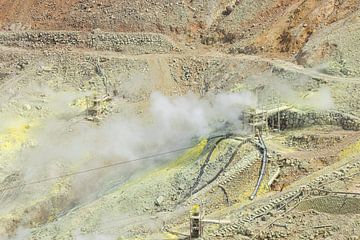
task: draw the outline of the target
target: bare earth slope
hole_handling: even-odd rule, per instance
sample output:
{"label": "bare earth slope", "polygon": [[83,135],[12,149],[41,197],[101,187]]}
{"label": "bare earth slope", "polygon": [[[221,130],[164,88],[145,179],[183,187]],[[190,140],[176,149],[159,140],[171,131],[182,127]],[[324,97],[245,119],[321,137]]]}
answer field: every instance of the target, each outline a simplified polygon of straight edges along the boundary
{"label": "bare earth slope", "polygon": [[[74,0],[60,1],[14,1],[0,0],[0,27],[5,30],[64,30],[91,31],[95,29],[100,29],[104,31],[127,32],[154,32],[163,33],[186,42],[190,41],[195,46],[201,43],[235,53],[262,54],[294,60],[301,64],[319,65],[325,62],[343,69],[336,69],[331,72],[338,74],[345,74],[357,75],[358,62],[354,60],[357,56],[348,56],[345,44],[352,46],[351,42],[356,41],[358,18],[359,0],[344,0],[320,1],[313,0],[299,1],[251,1],[247,0],[237,1],[227,1],[223,0],[211,1],[119,1],[112,0],[100,1],[78,1]],[[328,38],[324,35],[328,32],[341,32],[342,42],[339,37]],[[343,61],[349,60],[349,67],[344,65]],[[227,6],[233,10],[227,11]]]}

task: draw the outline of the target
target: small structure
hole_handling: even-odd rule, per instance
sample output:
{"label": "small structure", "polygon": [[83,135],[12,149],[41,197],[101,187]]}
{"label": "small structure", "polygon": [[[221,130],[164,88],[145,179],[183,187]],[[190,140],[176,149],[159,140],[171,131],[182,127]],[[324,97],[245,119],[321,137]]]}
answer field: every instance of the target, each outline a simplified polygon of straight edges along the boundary
{"label": "small structure", "polygon": [[203,231],[202,220],[204,215],[202,213],[200,207],[200,205],[196,204],[191,208],[190,215],[190,240],[195,239],[201,239],[201,238],[203,235]]}
{"label": "small structure", "polygon": [[287,110],[291,108],[292,107],[286,106],[279,106],[281,105],[270,108],[254,109],[249,110],[246,114],[246,117],[248,122],[252,128],[254,133],[256,133],[257,129],[260,133],[260,134],[264,132],[269,130],[269,126],[272,130],[277,129],[279,132],[281,129],[280,113]]}
{"label": "small structure", "polygon": [[94,98],[94,99],[87,101],[87,115],[90,117],[98,117],[101,113],[102,112],[101,107],[101,100],[99,99]]}
{"label": "small structure", "polygon": [[229,224],[232,222],[225,220],[220,220],[204,219],[204,211],[202,211],[200,206],[199,204],[195,204],[191,209],[190,214],[190,240],[197,239],[197,240],[201,240],[203,237],[203,232],[204,224]]}
{"label": "small structure", "polygon": [[96,98],[98,97],[94,96],[90,99],[91,98],[87,98],[87,108],[86,112],[87,116],[86,119],[90,121],[100,120],[99,119],[100,115],[103,114],[106,109],[106,105],[103,103],[110,101],[111,99],[111,97],[107,95],[106,95],[101,98]]}

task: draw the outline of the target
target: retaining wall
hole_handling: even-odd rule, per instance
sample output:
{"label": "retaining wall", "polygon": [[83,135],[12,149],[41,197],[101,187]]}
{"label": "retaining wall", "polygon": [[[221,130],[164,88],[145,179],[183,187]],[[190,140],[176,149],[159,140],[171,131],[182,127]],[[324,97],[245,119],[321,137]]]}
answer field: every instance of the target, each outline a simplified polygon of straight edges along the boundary
{"label": "retaining wall", "polygon": [[121,52],[128,51],[132,53],[166,53],[172,51],[176,48],[170,39],[162,34],[150,33],[119,33],[97,32],[88,33],[80,32],[74,32],[52,31],[47,32],[35,31],[28,31],[26,32],[0,32],[0,44],[7,46],[25,47],[38,48],[60,46],[70,46],[80,48],[89,48],[97,50],[104,50]]}
{"label": "retaining wall", "polygon": [[[288,129],[297,128],[307,127],[315,125],[330,125],[339,126],[346,130],[351,130],[360,131],[360,119],[354,116],[347,114],[339,112],[331,111],[324,111],[320,112],[312,111],[307,112],[291,109],[289,110],[285,110],[280,113],[280,126],[282,130]],[[278,117],[276,113],[268,118],[269,127],[273,126],[271,125],[277,126]]]}

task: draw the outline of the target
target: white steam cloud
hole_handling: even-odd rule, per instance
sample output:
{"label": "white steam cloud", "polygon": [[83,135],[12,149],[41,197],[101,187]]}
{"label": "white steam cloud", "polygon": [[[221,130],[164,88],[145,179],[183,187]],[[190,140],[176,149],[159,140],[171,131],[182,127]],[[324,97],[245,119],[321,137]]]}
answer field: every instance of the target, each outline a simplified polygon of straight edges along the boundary
{"label": "white steam cloud", "polygon": [[[189,146],[193,138],[202,137],[208,137],[217,132],[225,131],[225,127],[237,132],[245,131],[246,127],[240,117],[245,107],[256,107],[256,98],[249,92],[214,95],[200,98],[192,94],[178,97],[168,97],[158,93],[152,94],[148,111],[149,119],[140,119],[136,117],[124,118],[115,115],[105,120],[98,126],[86,121],[73,122],[63,118],[50,120],[35,135],[37,146],[23,151],[19,163],[24,174],[25,182],[29,182],[47,177],[54,177],[69,172],[101,166],[117,162],[125,161],[145,156],[176,149],[180,147]],[[115,181],[120,183],[129,177],[140,168],[147,167],[167,159],[162,159],[150,159],[137,164],[133,164],[82,175],[72,182],[72,186],[75,198],[81,199],[90,195],[103,188],[104,182]],[[65,115],[62,110],[61,115]]]}
{"label": "white steam cloud", "polygon": [[278,84],[275,84],[276,92],[277,96],[281,99],[281,101],[298,108],[305,108],[317,110],[328,110],[334,107],[334,104],[330,89],[327,87],[323,86],[318,89],[301,94],[289,86],[284,84]]}
{"label": "white steam cloud", "polygon": [[292,79],[281,77],[270,72],[259,75],[253,76],[247,79],[248,88],[255,88],[254,91],[258,99],[259,107],[268,106],[266,105],[286,104],[300,109],[307,108],[305,109],[324,110],[329,110],[335,107],[330,88],[328,86],[319,84],[310,77],[305,75]]}

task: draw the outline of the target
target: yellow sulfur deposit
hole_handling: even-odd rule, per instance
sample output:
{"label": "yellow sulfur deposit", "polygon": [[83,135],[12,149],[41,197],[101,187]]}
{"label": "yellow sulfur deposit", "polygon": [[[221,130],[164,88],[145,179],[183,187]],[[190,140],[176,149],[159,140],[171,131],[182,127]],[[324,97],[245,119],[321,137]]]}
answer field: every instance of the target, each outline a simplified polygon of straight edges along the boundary
{"label": "yellow sulfur deposit", "polygon": [[164,235],[164,239],[175,240],[179,239],[179,237],[173,234],[169,233],[165,233]]}
{"label": "yellow sulfur deposit", "polygon": [[88,97],[81,97],[83,98],[79,98],[73,101],[71,105],[71,106],[76,107],[77,107],[82,110],[86,110],[87,109],[89,104],[87,98]]}
{"label": "yellow sulfur deposit", "polygon": [[[244,184],[243,189],[244,187],[244,191],[240,192],[239,196],[238,198],[241,204],[244,205],[251,202],[250,198],[249,198],[253,192],[255,187],[255,185],[251,184]],[[265,178],[260,186],[260,187],[256,196],[260,196],[269,192],[270,189],[269,188],[266,183],[266,178]]]}
{"label": "yellow sulfur deposit", "polygon": [[23,121],[14,121],[13,123],[0,129],[0,151],[4,153],[5,152],[14,152],[20,149],[23,144],[28,140],[28,133],[31,127],[32,126],[28,123],[24,123]]}
{"label": "yellow sulfur deposit", "polygon": [[167,175],[171,175],[170,171],[171,172],[176,172],[177,168],[182,166],[188,162],[191,161],[195,161],[201,154],[207,143],[207,139],[203,139],[195,146],[187,151],[179,157],[173,162],[165,166],[158,170],[151,173],[135,179],[125,184],[122,188],[122,190],[124,190],[128,189],[142,181],[147,178],[151,179],[157,177],[161,177]]}
{"label": "yellow sulfur deposit", "polygon": [[350,145],[341,151],[340,155],[338,156],[342,159],[344,159],[355,155],[360,153],[360,140],[356,142],[355,143]]}
{"label": "yellow sulfur deposit", "polygon": [[182,155],[176,160],[172,163],[166,168],[172,168],[183,164],[188,161],[192,161],[197,159],[200,155],[207,144],[207,139],[203,139],[195,146],[186,152]]}

